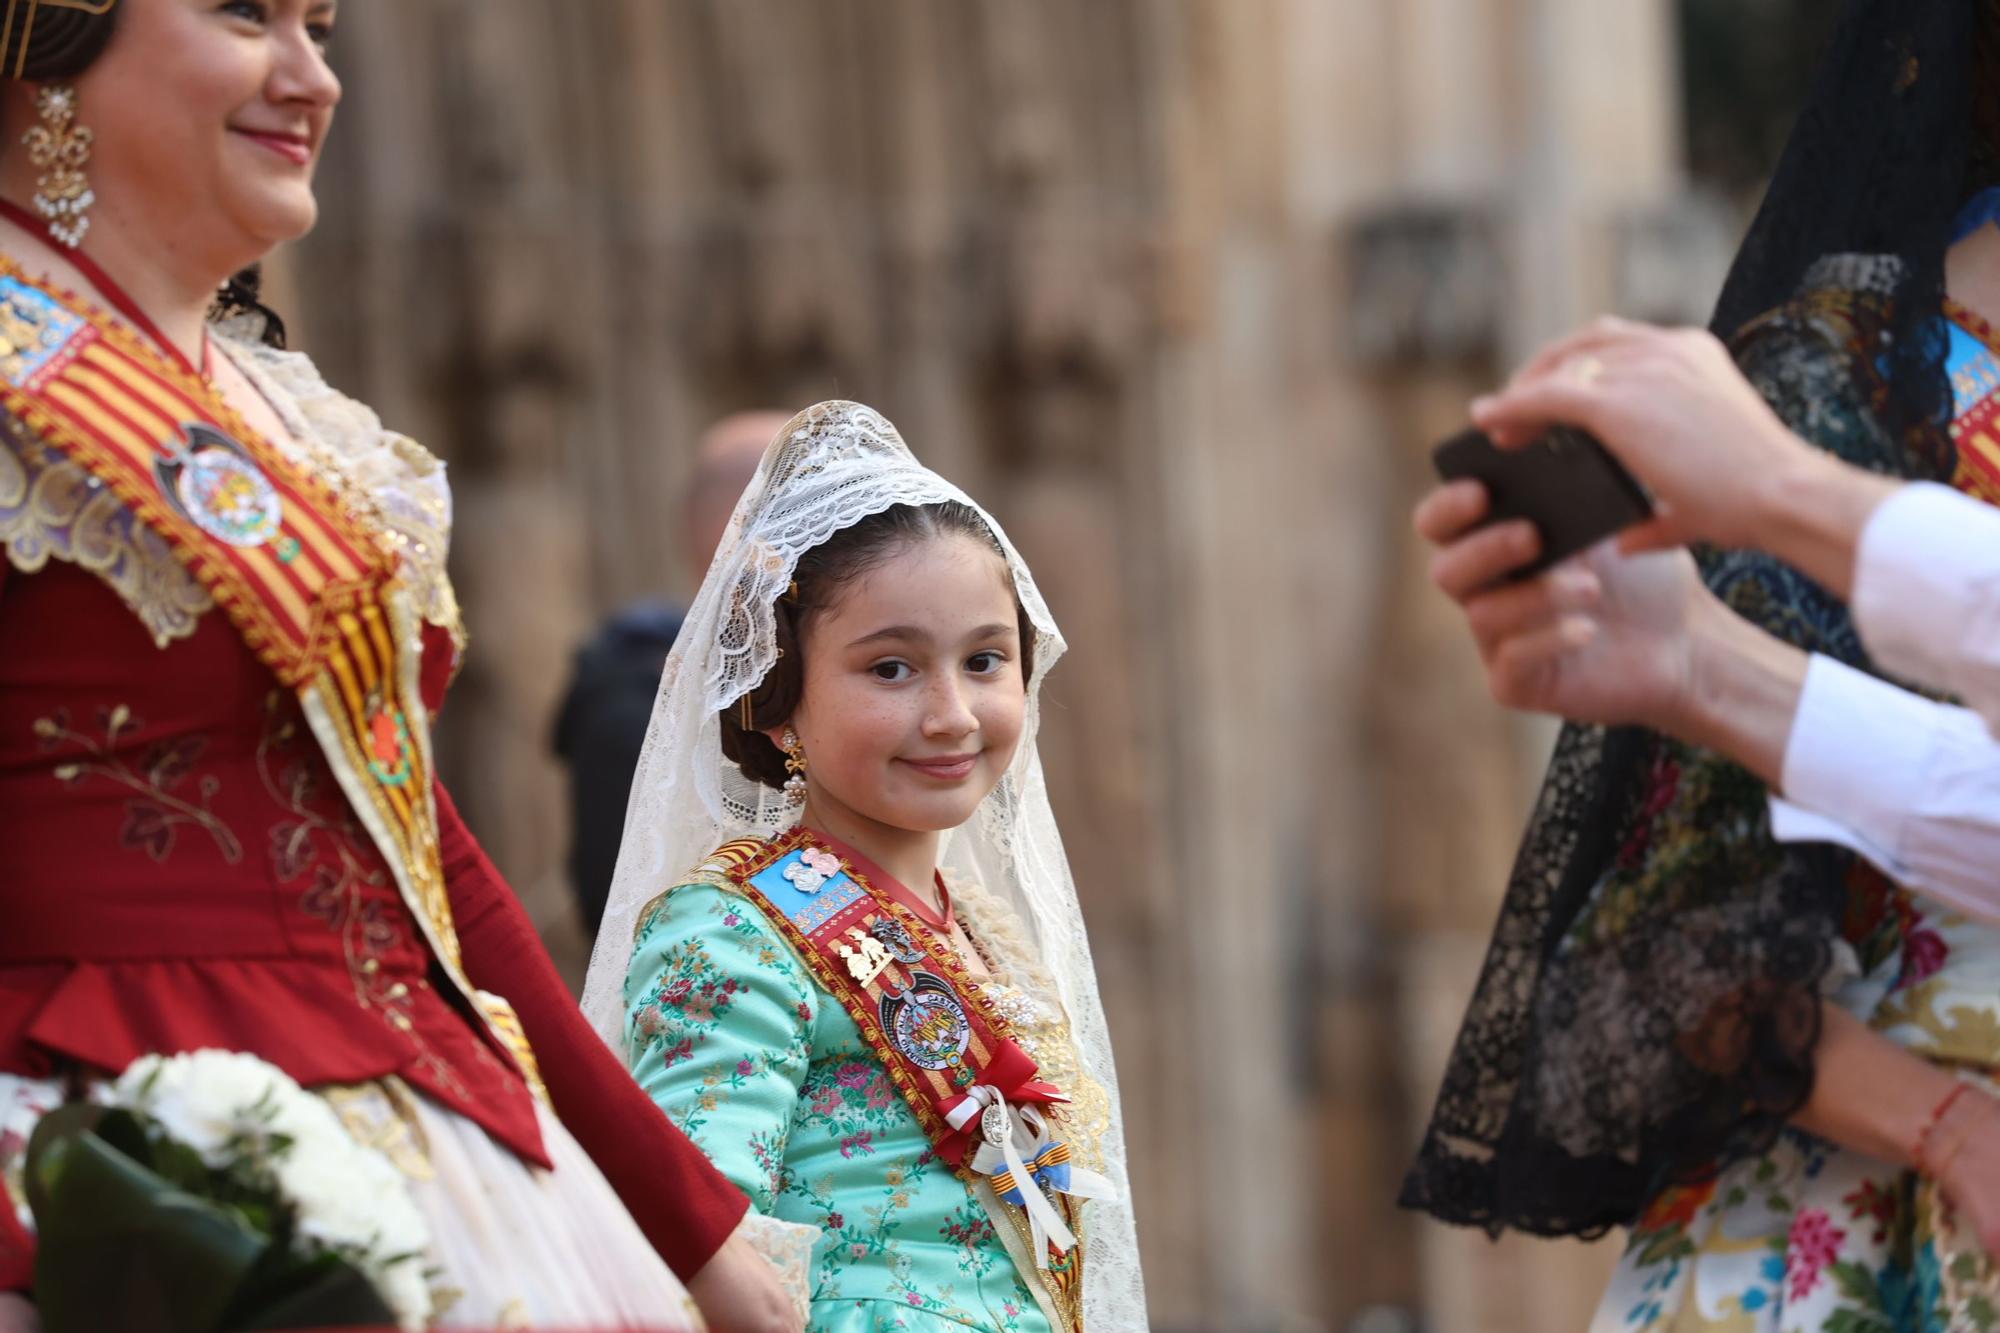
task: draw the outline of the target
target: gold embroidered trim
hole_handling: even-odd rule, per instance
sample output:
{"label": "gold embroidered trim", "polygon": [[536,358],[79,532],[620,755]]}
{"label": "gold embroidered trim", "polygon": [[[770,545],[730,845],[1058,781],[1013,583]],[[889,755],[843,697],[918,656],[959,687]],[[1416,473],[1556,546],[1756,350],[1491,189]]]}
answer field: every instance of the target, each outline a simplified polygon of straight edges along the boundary
{"label": "gold embroidered trim", "polygon": [[314,1090],[334,1110],[357,1143],[380,1151],[407,1179],[427,1182],[436,1178],[429,1140],[417,1111],[414,1092],[401,1079],[391,1075],[374,1082],[357,1085],[328,1085]]}
{"label": "gold embroidered trim", "polygon": [[55,455],[38,441],[21,442],[0,422],[0,540],[10,565],[24,574],[38,573],[54,557],[97,575],[131,609],[161,648],[193,634],[201,616],[215,606],[210,594],[174,554],[169,545],[76,462]]}
{"label": "gold embroidered trim", "polygon": [[271,347],[226,323],[217,329],[234,363],[271,406],[294,438],[273,443],[316,472],[338,474],[341,489],[365,492],[372,520],[403,562],[402,576],[423,619],[448,630],[461,657],[467,642],[462,616],[446,567],[452,520],[452,505],[444,464],[415,440],[386,428],[373,410],[328,385],[307,356]]}

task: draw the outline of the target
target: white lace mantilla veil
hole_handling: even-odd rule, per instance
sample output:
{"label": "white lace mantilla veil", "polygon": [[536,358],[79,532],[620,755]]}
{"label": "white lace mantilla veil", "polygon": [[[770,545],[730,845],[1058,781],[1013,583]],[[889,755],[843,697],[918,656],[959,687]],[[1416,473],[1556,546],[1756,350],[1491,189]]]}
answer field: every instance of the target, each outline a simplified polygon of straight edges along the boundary
{"label": "white lace mantilla veil", "polygon": [[1005,553],[1018,596],[1036,631],[1035,669],[1020,747],[1006,775],[970,821],[945,835],[941,858],[946,868],[973,879],[1019,916],[1057,992],[1051,997],[1068,1017],[1083,1069],[1109,1099],[1109,1120],[1097,1148],[1119,1197],[1086,1204],[1084,1325],[1094,1333],[1146,1328],[1143,1289],[1112,1052],[1075,888],[1050,804],[1036,745],[1041,682],[1066,645],[1024,561],[996,522],[954,485],[918,462],[891,423],[865,405],[829,400],[798,414],[775,437],[737,507],[668,659],[634,779],[618,863],[582,1000],[599,1035],[622,1053],[626,1015],[625,984],[639,913],[667,888],[685,879],[722,843],[746,835],[770,836],[795,819],[781,793],[750,780],[721,752],[719,713],[759,685],[777,658],[774,602],[788,587],[800,556],[865,517],[896,506],[956,501],[977,511]]}

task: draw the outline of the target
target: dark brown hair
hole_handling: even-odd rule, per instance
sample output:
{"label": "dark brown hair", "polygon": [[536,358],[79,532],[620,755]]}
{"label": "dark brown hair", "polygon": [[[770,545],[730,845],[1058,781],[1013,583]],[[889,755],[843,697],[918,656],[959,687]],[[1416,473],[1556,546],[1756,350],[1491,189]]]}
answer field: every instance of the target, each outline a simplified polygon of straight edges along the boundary
{"label": "dark brown hair", "polygon": [[[806,671],[801,643],[810,619],[832,608],[841,593],[861,577],[910,546],[946,535],[968,535],[1004,557],[999,542],[976,510],[961,502],[947,501],[918,506],[898,505],[863,519],[803,554],[795,567],[793,590],[780,597],[774,608],[779,656],[761,683],[748,696],[749,728],[744,727],[744,702],[740,700],[720,711],[722,751],[750,778],[772,788],[782,787],[787,777],[784,754],[763,731],[787,723],[802,699]],[[1022,681],[1033,678],[1035,628],[1016,595]]]}
{"label": "dark brown hair", "polygon": [[[0,48],[5,63],[0,65],[0,76],[17,77],[34,82],[65,80],[81,75],[106,48],[119,20],[122,4],[115,4],[103,13],[46,4],[12,3]],[[21,45],[24,39],[29,43],[24,54]]]}

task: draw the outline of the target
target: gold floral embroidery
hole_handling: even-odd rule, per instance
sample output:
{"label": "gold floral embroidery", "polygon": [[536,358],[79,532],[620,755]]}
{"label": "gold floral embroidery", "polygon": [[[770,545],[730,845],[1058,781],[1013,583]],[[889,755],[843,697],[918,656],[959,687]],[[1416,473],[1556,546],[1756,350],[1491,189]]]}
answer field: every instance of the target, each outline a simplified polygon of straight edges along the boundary
{"label": "gold floral embroidery", "polygon": [[298,756],[317,756],[317,748],[300,745],[302,730],[295,699],[275,689],[264,700],[264,723],[256,754],[257,771],[268,794],[293,817],[270,830],[272,870],[281,884],[291,884],[311,874],[299,904],[307,914],[339,933],[357,1004],[377,1013],[415,1046],[420,1064],[447,1092],[463,1097],[464,1088],[450,1064],[428,1046],[410,1015],[415,997],[411,983],[384,976],[382,959],[405,938],[398,924],[366,890],[385,890],[390,878],[343,800],[338,823],[313,808],[324,768]]}
{"label": "gold floral embroidery", "polygon": [[26,575],[40,571],[51,557],[72,563],[98,576],[132,609],[160,647],[192,634],[203,614],[214,606],[211,597],[157,533],[143,524],[79,464],[56,455],[38,441],[15,439],[13,432],[0,425],[0,540],[10,564]]}
{"label": "gold floral embroidery", "polygon": [[436,1178],[429,1140],[417,1111],[414,1092],[400,1079],[390,1076],[376,1082],[357,1085],[329,1085],[315,1090],[326,1101],[358,1143],[379,1151],[409,1179],[426,1182]]}
{"label": "gold floral embroidery", "polygon": [[221,783],[214,775],[203,775],[197,783],[198,804],[172,794],[186,781],[207,745],[204,736],[184,736],[149,747],[136,770],[116,753],[121,740],[144,726],[126,704],[99,710],[102,744],[72,729],[66,708],[35,721],[32,728],[45,754],[73,745],[82,755],[65,759],[52,769],[56,779],[72,787],[97,778],[124,786],[134,794],[126,803],[127,818],[120,834],[121,845],[144,851],[156,863],[164,862],[173,852],[181,828],[195,826],[210,834],[226,862],[233,865],[242,861],[243,849],[238,837],[209,807]]}

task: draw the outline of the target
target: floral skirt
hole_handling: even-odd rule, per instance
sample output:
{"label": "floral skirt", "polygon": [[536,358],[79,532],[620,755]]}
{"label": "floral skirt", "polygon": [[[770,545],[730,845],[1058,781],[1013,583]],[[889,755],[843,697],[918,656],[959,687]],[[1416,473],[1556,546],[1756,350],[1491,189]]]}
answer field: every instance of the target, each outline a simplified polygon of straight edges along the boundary
{"label": "floral skirt", "polygon": [[1641,1217],[1591,1325],[1591,1333],[1963,1333],[2000,1329],[2000,1281],[1974,1236],[1960,1231],[1935,1184],[1905,1169],[1841,1149],[1798,1131],[1788,1131],[1771,1153],[1730,1166],[1712,1182],[1668,1190]]}
{"label": "floral skirt", "polygon": [[[640,1328],[670,1333],[703,1327],[683,1287],[655,1253],[594,1164],[553,1115],[542,1109],[542,1131],[554,1171],[529,1166],[465,1118],[443,1109],[393,1078],[353,1087],[315,1089],[334,1107],[356,1139],[382,1150],[401,1170],[431,1231],[435,1329]],[[0,1074],[0,1172],[23,1222],[31,1224],[19,1187],[20,1160],[36,1118],[61,1100],[56,1084]]]}

